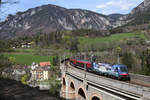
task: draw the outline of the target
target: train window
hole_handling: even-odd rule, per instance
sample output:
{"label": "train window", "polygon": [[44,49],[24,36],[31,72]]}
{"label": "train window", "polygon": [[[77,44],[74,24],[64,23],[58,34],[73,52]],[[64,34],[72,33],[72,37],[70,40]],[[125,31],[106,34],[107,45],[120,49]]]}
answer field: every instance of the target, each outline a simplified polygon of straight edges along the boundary
{"label": "train window", "polygon": [[110,68],[105,68],[109,71],[112,69]]}
{"label": "train window", "polygon": [[84,66],[84,64],[77,62],[76,65],[82,67]]}
{"label": "train window", "polygon": [[127,72],[127,68],[122,66],[121,68],[120,66],[120,71],[123,72]]}
{"label": "train window", "polygon": [[118,72],[118,67],[116,67],[114,71],[117,72]]}

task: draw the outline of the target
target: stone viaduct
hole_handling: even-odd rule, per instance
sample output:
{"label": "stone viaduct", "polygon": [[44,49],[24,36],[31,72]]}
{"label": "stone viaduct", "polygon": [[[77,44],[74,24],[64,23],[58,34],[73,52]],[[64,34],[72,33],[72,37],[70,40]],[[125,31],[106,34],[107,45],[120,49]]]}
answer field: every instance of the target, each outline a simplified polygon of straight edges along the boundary
{"label": "stone viaduct", "polygon": [[61,66],[62,80],[61,97],[68,100],[150,100],[150,88],[137,85],[121,81],[111,79],[90,73],[85,71],[71,66],[72,65],[62,63]]}

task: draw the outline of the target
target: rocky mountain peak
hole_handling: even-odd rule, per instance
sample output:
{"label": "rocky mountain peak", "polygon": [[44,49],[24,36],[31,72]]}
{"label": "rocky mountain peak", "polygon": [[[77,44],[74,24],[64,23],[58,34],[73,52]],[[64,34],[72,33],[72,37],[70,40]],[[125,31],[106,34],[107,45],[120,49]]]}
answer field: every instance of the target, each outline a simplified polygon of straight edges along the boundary
{"label": "rocky mountain peak", "polygon": [[[105,15],[94,12],[88,10],[78,9],[69,9],[54,5],[48,4],[49,5],[45,5],[38,7],[29,9],[29,10],[23,12],[19,12],[15,14],[17,15],[9,15],[5,21],[0,23],[0,39],[8,39],[13,37],[27,35],[31,35],[39,33],[47,33],[54,32],[57,30],[70,30],[87,29],[102,30],[106,30],[118,27],[130,22],[133,19],[128,19],[129,15],[113,14],[107,16]],[[139,11],[145,10],[146,7],[149,7],[150,3],[150,0],[146,0],[143,2],[131,12],[134,13],[135,13]]]}
{"label": "rocky mountain peak", "polygon": [[40,7],[32,8],[24,12],[19,12],[15,15],[9,15],[5,21],[1,23],[0,24],[0,38],[6,38],[16,36],[20,36],[25,34],[30,35],[38,33],[38,32],[47,33],[53,32],[57,30],[69,30],[86,29],[105,30],[115,27],[116,27],[116,23],[114,26],[114,23],[110,17],[100,14],[88,10],[78,9],[69,9],[61,7],[54,5],[48,4],[50,5],[44,5]]}
{"label": "rocky mountain peak", "polygon": [[150,7],[150,0],[144,0],[141,4],[132,10],[131,14],[137,14],[135,13],[147,11]]}

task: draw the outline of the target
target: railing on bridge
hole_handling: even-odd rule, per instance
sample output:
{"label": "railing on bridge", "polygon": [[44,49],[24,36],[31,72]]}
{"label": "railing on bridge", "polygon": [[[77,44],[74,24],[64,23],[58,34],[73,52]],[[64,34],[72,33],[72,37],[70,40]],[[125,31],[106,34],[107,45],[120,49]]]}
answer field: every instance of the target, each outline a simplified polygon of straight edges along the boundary
{"label": "railing on bridge", "polygon": [[[133,97],[131,96],[136,97],[140,97],[138,98],[143,97],[149,99],[150,99],[150,88],[137,85],[125,82],[120,81],[107,78],[97,75],[96,75],[92,73],[87,72],[86,75],[86,79],[88,83],[95,84],[101,86],[102,88],[109,89],[110,91],[119,93],[123,95],[126,95],[130,97],[130,96]],[[84,74],[86,73],[84,71],[73,67],[62,65],[64,68],[63,70],[67,73],[73,75],[73,76],[78,78],[82,80],[84,80],[85,76]]]}

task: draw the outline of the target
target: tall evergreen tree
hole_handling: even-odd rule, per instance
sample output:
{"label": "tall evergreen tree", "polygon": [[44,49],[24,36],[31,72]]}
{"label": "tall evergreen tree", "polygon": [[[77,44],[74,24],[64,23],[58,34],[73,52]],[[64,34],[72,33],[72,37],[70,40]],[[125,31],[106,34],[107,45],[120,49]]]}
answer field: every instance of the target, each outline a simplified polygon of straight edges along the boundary
{"label": "tall evergreen tree", "polygon": [[129,70],[133,67],[135,66],[133,66],[135,61],[134,62],[134,58],[132,54],[133,53],[125,52],[123,55],[122,59],[122,63],[128,66]]}

